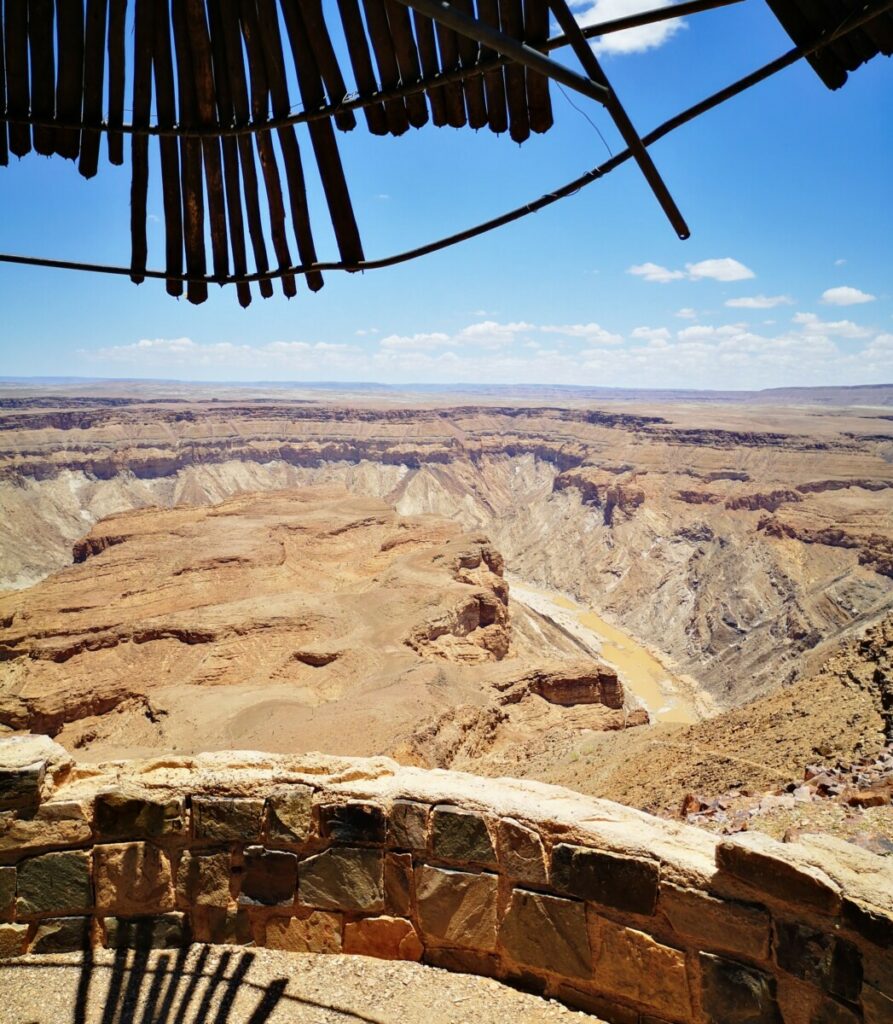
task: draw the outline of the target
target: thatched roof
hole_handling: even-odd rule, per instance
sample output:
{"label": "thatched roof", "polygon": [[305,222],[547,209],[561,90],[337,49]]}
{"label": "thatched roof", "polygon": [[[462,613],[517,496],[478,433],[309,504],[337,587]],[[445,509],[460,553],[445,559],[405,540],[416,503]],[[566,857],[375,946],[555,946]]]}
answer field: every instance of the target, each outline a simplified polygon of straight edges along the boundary
{"label": "thatched roof", "polygon": [[[0,254],[0,260],[128,274],[137,284],[147,277],[165,278],[168,293],[203,302],[209,283],[235,283],[241,304],[250,303],[252,282],[267,297],[278,278],[286,295],[294,295],[301,275],[313,291],[323,286],[322,270],[363,270],[403,261],[523,217],[599,178],[628,159],[635,160],[680,238],[689,230],[645,148],[649,143],[800,57],[808,56],[830,86],[873,52],[891,52],[890,23],[893,0],[768,0],[799,45],[785,57],[684,112],[640,139],[585,38],[736,3],[741,0],[691,0],[580,30],[565,0],[132,0],[31,0],[0,0],[0,165],[30,152],[71,158],[86,178],[98,173],[103,140],[110,164],[123,164],[126,137],[131,154],[131,264],[127,269]],[[551,78],[605,106],[628,147],[599,167],[515,211],[409,252],[378,260],[365,257],[335,130],[397,136],[426,124],[506,132],[518,143],[553,126],[549,84]],[[308,158],[317,164],[340,259],[322,262],[317,253],[304,179]],[[165,270],[147,270],[147,204],[150,167],[160,175],[166,238]],[[547,54],[561,46],[572,49],[572,63],[552,61]],[[553,17],[563,34],[549,37]],[[304,124],[306,141],[295,129]]]}

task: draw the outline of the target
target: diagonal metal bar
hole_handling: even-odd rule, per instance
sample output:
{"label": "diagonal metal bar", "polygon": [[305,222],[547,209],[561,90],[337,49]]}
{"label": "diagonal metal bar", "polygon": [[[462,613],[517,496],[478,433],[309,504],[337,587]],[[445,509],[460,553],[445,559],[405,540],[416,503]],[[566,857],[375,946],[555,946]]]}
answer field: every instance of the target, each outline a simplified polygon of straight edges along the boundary
{"label": "diagonal metal bar", "polygon": [[463,35],[485,45],[505,57],[531,68],[604,105],[608,104],[611,90],[602,82],[594,81],[551,59],[538,50],[463,12],[447,0],[398,0],[402,4]]}
{"label": "diagonal metal bar", "polygon": [[608,81],[593,51],[565,0],[549,0],[549,5],[555,17],[586,73],[592,80],[609,88],[610,97],[606,105],[620,133],[679,238],[684,240],[690,237],[690,230],[631,120],[614,92],[610,89]]}

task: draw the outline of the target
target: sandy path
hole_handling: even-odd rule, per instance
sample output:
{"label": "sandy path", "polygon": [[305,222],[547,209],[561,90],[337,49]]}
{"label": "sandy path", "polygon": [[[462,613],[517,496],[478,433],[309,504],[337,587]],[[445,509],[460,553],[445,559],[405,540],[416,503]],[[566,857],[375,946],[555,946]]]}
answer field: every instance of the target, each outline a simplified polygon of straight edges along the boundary
{"label": "sandy path", "polygon": [[142,954],[96,950],[89,972],[82,970],[83,954],[30,956],[0,964],[0,1016],[5,1024],[212,1024],[470,1024],[596,1024],[598,1019],[519,991],[489,979],[460,975],[413,963],[380,961],[363,957],[283,953],[266,949],[194,946],[185,951],[150,951]]}

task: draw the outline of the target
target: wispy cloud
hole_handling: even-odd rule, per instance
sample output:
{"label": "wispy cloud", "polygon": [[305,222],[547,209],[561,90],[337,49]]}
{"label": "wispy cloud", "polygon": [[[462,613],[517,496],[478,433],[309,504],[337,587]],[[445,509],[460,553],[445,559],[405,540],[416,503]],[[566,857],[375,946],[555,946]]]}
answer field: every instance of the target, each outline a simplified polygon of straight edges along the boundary
{"label": "wispy cloud", "polygon": [[731,308],[758,310],[770,309],[785,305],[793,305],[793,301],[788,295],[771,296],[767,296],[760,294],[755,296],[733,298],[726,301],[725,306]]}
{"label": "wispy cloud", "polygon": [[869,337],[872,332],[868,328],[858,325],[851,320],[831,321],[823,321],[816,314],[801,312],[794,315],[792,322],[798,326],[805,335],[812,336],[838,337],[854,339]]}
{"label": "wispy cloud", "polygon": [[730,257],[706,259],[695,263],[686,264],[685,270],[668,268],[651,262],[630,266],[627,273],[640,277],[647,281],[664,284],[674,281],[686,279],[693,281],[709,279],[721,282],[732,282],[751,279],[756,276],[752,270],[739,261]]}
{"label": "wispy cloud", "polygon": [[843,306],[858,305],[876,301],[876,296],[851,286],[839,286],[825,290],[822,295],[822,302],[828,305]]}

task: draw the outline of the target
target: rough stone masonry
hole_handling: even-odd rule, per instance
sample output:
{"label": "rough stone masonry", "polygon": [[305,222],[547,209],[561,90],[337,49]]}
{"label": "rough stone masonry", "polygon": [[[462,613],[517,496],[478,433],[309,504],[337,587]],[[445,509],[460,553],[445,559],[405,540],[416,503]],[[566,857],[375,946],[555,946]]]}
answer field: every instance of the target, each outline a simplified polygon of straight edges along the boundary
{"label": "rough stone masonry", "polygon": [[290,756],[237,752],[93,765],[80,764],[46,736],[15,736],[0,741],[0,956],[69,951],[88,947],[174,947],[193,941],[419,960],[449,969],[497,977],[622,1024],[889,1024],[893,1019],[893,871],[887,859],[819,835],[784,845],[755,833],[726,839],[563,789],[536,783],[402,767],[387,758],[353,759],[310,754]]}

